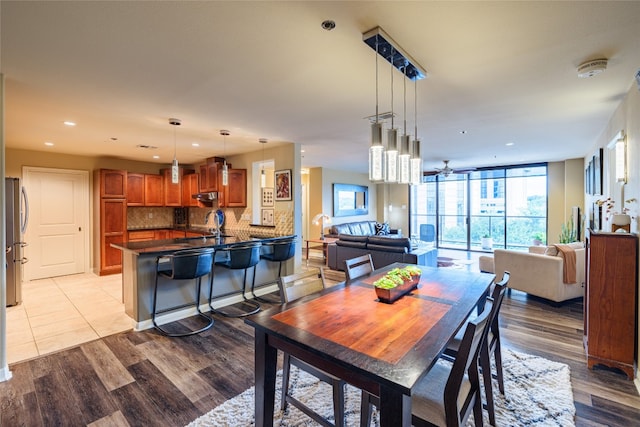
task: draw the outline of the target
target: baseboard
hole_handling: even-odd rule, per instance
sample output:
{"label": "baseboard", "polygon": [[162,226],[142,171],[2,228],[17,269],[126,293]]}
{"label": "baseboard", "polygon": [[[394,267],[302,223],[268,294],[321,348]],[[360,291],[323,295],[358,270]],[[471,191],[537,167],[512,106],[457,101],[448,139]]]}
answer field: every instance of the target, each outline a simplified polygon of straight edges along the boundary
{"label": "baseboard", "polygon": [[[188,317],[195,316],[197,313],[196,306],[170,312],[156,317],[156,322],[160,325],[180,320]],[[214,308],[219,308],[238,303],[244,300],[241,294],[237,294],[214,300],[212,304]],[[259,296],[278,291],[277,283],[272,285],[260,287],[255,289],[255,294]],[[150,329],[154,327],[152,320],[148,319],[143,321],[134,323],[134,331],[140,331]],[[205,313],[211,311],[208,302],[200,305],[200,310]]]}
{"label": "baseboard", "polygon": [[0,369],[0,382],[8,381],[8,380],[12,378],[12,374],[8,366],[3,367],[5,368]]}

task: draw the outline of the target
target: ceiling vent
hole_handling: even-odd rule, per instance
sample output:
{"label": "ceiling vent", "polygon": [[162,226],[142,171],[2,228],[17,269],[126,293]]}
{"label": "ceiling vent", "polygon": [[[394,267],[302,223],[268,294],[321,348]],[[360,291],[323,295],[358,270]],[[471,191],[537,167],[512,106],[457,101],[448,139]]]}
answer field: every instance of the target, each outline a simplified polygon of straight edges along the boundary
{"label": "ceiling vent", "polygon": [[586,61],[577,67],[577,73],[579,78],[590,78],[602,73],[606,70],[608,60],[604,58]]}

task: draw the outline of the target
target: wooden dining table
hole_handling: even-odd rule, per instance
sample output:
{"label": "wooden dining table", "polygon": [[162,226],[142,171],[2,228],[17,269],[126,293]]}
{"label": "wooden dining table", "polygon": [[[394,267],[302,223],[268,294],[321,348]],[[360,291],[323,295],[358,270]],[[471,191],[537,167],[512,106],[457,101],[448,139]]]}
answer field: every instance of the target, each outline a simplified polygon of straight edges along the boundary
{"label": "wooden dining table", "polygon": [[372,283],[394,267],[403,267],[407,264],[395,263],[375,271],[365,278],[335,286],[288,304],[277,306],[246,319],[245,322],[255,328],[255,420],[258,427],[273,425],[276,371],[278,350],[284,351],[379,397],[380,426],[411,426],[411,396],[414,385],[430,370],[444,350],[447,343],[465,323],[466,319],[476,307],[482,307],[495,275],[452,269],[418,266],[422,271],[417,289],[391,304],[379,302]]}

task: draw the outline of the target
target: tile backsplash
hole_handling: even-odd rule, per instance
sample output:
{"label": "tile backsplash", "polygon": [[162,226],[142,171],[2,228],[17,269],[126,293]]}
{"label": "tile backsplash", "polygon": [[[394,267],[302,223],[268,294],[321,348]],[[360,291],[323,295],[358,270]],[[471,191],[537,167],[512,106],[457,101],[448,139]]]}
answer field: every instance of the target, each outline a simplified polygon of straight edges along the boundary
{"label": "tile backsplash", "polygon": [[[248,233],[263,234],[288,235],[293,233],[293,214],[289,211],[281,211],[275,210],[274,215],[275,227],[267,227],[252,225],[252,221],[245,218],[252,218],[252,211],[248,208],[222,208],[225,215],[225,221],[224,228],[228,230],[233,230],[244,231]],[[174,225],[174,210],[183,208],[161,207],[129,207],[127,210],[127,229],[134,229],[172,228]],[[205,217],[208,212],[215,208],[188,208],[188,212],[187,216],[189,225],[201,226],[205,224]],[[213,225],[213,219],[210,217],[211,225]]]}

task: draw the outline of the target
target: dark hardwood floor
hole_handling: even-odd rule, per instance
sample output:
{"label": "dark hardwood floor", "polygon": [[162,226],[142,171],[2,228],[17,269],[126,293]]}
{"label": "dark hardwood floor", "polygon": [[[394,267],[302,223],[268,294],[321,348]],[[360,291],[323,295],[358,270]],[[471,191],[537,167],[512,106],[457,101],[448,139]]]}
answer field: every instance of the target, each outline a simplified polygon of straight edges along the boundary
{"label": "dark hardwood floor", "polygon": [[[230,319],[217,316],[214,328],[196,336],[181,338],[167,338],[154,330],[121,333],[49,355],[11,365],[13,376],[11,380],[0,384],[0,426],[182,426],[253,385],[253,330],[240,319]],[[620,373],[605,369],[588,370],[582,346],[582,301],[557,307],[515,291],[505,298],[501,313],[503,346],[569,364],[577,414],[575,423],[579,426],[640,426],[640,398],[634,384]],[[198,320],[191,318],[172,325],[177,328]],[[330,272],[329,279],[341,279],[335,272]]]}

